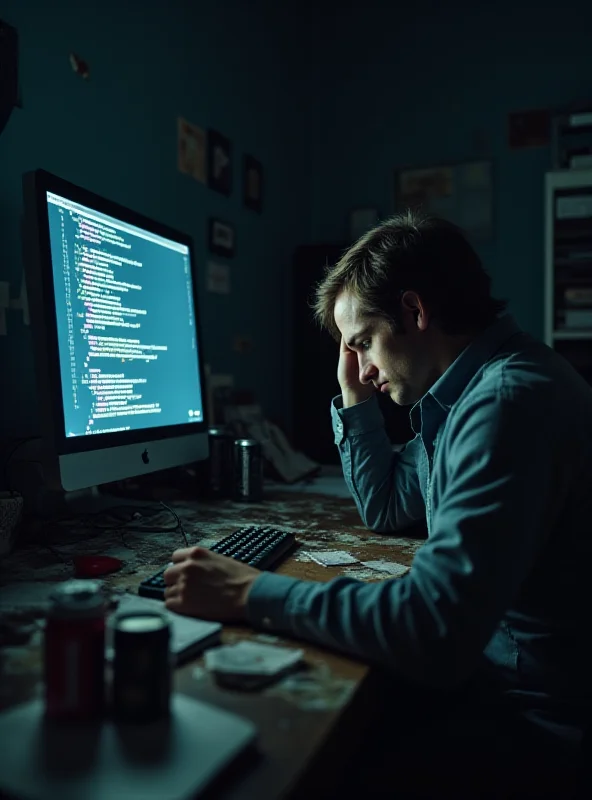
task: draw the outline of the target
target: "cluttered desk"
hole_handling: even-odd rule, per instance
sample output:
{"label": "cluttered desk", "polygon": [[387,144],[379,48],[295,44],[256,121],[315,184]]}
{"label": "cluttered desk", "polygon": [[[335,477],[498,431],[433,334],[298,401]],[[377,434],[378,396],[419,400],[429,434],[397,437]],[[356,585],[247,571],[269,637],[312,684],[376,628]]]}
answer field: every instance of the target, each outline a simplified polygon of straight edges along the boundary
{"label": "cluttered desk", "polygon": [[[332,783],[333,769],[353,752],[373,714],[371,672],[355,661],[300,643],[171,612],[163,602],[163,574],[175,549],[199,545],[261,569],[273,569],[299,578],[325,581],[342,574],[365,580],[395,579],[407,570],[420,541],[371,535],[363,526],[341,479],[323,475],[292,491],[282,483],[263,485],[263,462],[274,465],[277,476],[292,483],[318,465],[288,453],[279,431],[252,412],[222,420],[229,425],[215,429],[200,326],[196,266],[190,237],[45,172],[24,175],[24,257],[42,421],[39,435],[18,441],[4,461],[8,491],[0,501],[0,792],[29,800],[132,797],[178,800],[214,792],[217,797],[260,798],[323,793]],[[199,492],[201,470],[207,464],[207,492]]]}
{"label": "cluttered desk", "polygon": [[[256,633],[246,627],[225,627],[173,615],[189,625],[185,630],[171,625],[178,660],[169,701],[170,713],[166,727],[153,694],[147,704],[147,722],[128,723],[138,734],[128,743],[125,723],[111,722],[113,708],[93,726],[94,738],[81,740],[79,722],[59,725],[62,746],[57,748],[54,728],[52,758],[42,757],[39,742],[43,710],[47,689],[43,667],[43,645],[51,592],[75,576],[74,559],[101,554],[122,562],[119,570],[95,579],[108,601],[112,620],[124,611],[146,613],[137,590],[166,563],[181,534],[169,522],[170,512],[155,502],[142,519],[131,515],[129,524],[122,523],[123,508],[111,522],[108,513],[92,520],[94,528],[83,536],[70,526],[56,524],[39,539],[24,545],[0,563],[0,610],[4,645],[0,650],[0,739],[15,746],[2,747],[0,787],[19,797],[52,797],[58,788],[61,797],[79,797],[82,781],[95,787],[94,794],[84,793],[84,797],[128,797],[141,790],[143,798],[190,797],[209,788],[218,798],[301,796],[311,790],[321,791],[358,742],[377,707],[372,705],[372,674],[367,667],[351,659],[300,643]],[[247,505],[230,501],[204,502],[179,499],[166,501],[182,521],[189,542],[214,547],[230,533],[246,525],[277,529],[294,535],[295,547],[275,568],[278,572],[312,580],[328,580],[343,573],[364,580],[383,580],[406,571],[421,541],[380,536],[365,530],[350,499],[319,494],[314,481],[308,491],[288,492],[276,486],[267,488],[261,502]],[[235,651],[242,642],[266,650],[281,660],[270,666],[271,674],[226,672],[219,655]],[[106,685],[113,688],[115,661],[106,657]],[[344,564],[324,567],[328,554],[341,551]],[[214,747],[216,729],[224,733],[218,749]],[[96,757],[98,729],[102,731],[100,758]],[[119,694],[118,705],[128,707],[131,703]],[[151,645],[155,653],[154,632],[147,632]],[[204,646],[192,651],[196,636]],[[165,729],[169,749],[162,751]],[[88,693],[77,702],[88,702]],[[147,597],[148,604],[161,602]]]}

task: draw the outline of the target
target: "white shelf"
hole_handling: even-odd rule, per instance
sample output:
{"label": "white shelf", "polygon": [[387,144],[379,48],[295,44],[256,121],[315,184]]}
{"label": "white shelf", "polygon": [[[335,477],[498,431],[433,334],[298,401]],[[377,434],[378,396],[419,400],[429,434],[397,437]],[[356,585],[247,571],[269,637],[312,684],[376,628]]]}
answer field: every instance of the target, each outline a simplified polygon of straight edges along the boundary
{"label": "white shelf", "polygon": [[569,331],[564,330],[560,331],[555,331],[552,335],[554,340],[592,340],[592,330],[577,330]]}
{"label": "white shelf", "polygon": [[[556,301],[557,281],[555,257],[555,229],[558,222],[556,214],[557,195],[567,190],[568,194],[576,196],[580,194],[589,197],[592,192],[592,168],[548,172],[545,177],[545,198],[544,209],[545,215],[544,248],[545,257],[544,266],[545,285],[544,292],[545,301],[544,310],[544,341],[551,347],[555,347],[561,342],[592,342],[592,326],[583,326],[575,329],[569,328],[556,329]],[[587,244],[592,245],[592,231]]]}

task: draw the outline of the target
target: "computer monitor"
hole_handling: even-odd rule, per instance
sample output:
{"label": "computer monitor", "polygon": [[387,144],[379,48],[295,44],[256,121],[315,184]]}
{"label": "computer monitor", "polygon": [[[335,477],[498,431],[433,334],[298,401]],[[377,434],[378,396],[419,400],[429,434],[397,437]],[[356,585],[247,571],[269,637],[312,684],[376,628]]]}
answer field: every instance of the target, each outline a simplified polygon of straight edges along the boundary
{"label": "computer monitor", "polygon": [[49,456],[44,463],[47,484],[69,492],[202,460],[208,456],[204,369],[196,294],[195,265],[191,237],[39,169],[24,176],[24,241],[26,278],[37,370],[44,439]]}

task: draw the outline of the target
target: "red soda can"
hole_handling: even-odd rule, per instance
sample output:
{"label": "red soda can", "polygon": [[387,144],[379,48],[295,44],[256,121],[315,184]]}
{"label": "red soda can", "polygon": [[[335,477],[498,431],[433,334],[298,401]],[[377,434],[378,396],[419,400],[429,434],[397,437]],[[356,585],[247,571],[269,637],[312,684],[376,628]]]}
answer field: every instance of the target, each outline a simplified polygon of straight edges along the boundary
{"label": "red soda can", "polygon": [[98,583],[88,580],[71,580],[63,583],[52,593],[46,623],[44,643],[45,701],[46,715],[52,719],[73,720],[96,718],[103,712],[105,692],[105,600]]}

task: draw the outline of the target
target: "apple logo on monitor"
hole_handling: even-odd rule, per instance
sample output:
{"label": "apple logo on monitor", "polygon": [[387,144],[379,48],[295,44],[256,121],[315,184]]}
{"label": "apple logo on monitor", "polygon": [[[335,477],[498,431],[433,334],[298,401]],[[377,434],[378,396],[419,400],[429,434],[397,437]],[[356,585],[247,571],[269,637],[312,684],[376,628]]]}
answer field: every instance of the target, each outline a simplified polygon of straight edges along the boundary
{"label": "apple logo on monitor", "polygon": [[142,453],[141,457],[144,464],[148,464],[150,459],[149,458],[149,454],[147,449],[145,449]]}

